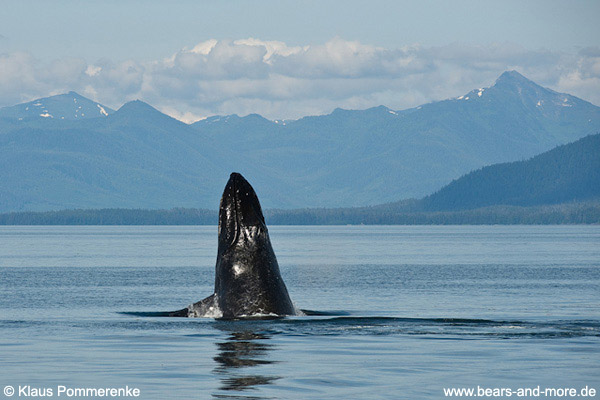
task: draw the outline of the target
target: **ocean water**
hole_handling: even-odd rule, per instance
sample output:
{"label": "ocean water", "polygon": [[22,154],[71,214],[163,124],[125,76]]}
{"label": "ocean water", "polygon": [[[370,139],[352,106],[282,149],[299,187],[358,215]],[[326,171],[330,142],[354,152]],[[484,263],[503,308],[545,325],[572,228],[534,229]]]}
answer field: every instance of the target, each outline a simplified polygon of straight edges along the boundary
{"label": "ocean water", "polygon": [[331,312],[329,316],[308,316],[269,320],[223,321],[215,320],[132,316],[122,312],[178,310],[213,293],[217,227],[11,226],[0,228],[0,389],[10,385],[18,391],[10,398],[19,398],[19,386],[53,391],[52,398],[58,397],[57,388],[138,388],[142,399],[443,399],[446,388],[594,388],[600,392],[600,226],[270,226],[271,239],[290,295],[299,308]]}

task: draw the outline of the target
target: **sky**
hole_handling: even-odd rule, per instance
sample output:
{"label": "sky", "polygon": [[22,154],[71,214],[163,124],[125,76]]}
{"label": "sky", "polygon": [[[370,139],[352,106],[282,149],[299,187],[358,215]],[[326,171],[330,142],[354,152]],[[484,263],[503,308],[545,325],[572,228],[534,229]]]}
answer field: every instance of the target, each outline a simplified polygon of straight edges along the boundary
{"label": "sky", "polygon": [[330,112],[335,108],[361,109],[381,105],[399,110],[464,94],[475,88],[490,86],[504,70],[515,69],[541,85],[600,104],[600,0],[460,1],[309,0],[211,1],[106,0],[0,1],[0,107],[74,90],[113,109],[138,98],[177,118],[189,122],[213,115],[258,113],[270,119],[291,119]]}

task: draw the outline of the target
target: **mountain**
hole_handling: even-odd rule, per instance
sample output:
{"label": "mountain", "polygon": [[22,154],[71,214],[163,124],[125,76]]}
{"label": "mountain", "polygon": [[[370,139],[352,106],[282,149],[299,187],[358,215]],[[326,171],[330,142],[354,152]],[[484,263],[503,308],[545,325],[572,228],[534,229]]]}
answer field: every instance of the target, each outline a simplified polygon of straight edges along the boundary
{"label": "mountain", "polygon": [[[163,114],[142,101],[129,102],[116,111],[104,108],[108,116],[92,119],[88,110],[83,117],[60,119],[52,108],[43,108],[55,118],[43,117],[28,118],[6,112],[22,106],[3,108],[0,124],[0,212],[24,210],[53,210],[69,208],[160,208],[187,207],[216,209],[224,182],[232,171],[239,171],[252,182],[265,208],[342,207],[373,205],[426,196],[454,179],[486,165],[526,159],[555,147],[600,131],[600,108],[575,97],[544,89],[513,71],[501,75],[492,87],[475,90],[462,96],[398,112],[382,106],[364,110],[335,110],[329,115],[307,117],[293,121],[270,121],[258,115],[213,117],[188,125]],[[99,109],[96,102],[78,97],[77,102],[90,104]],[[53,96],[64,100],[73,94]],[[46,106],[47,100],[34,101]]]}
{"label": "mountain", "polygon": [[91,208],[110,206],[160,208],[174,204],[186,206],[198,206],[197,199],[212,199],[211,204],[218,204],[219,188],[210,184],[220,170],[216,168],[212,154],[219,153],[205,146],[202,153],[191,145],[197,135],[189,126],[165,115],[143,102],[136,101],[125,104],[117,111],[104,118],[89,119],[78,121],[66,121],[42,127],[36,121],[24,122],[20,128],[0,132],[0,210],[45,210],[84,207]]}
{"label": "mountain", "polygon": [[256,117],[222,117],[201,121],[193,125],[206,141],[218,147],[239,147],[254,165],[260,165],[283,176],[290,186],[285,191],[300,189],[295,195],[296,202],[289,204],[275,203],[274,207],[324,207],[357,206],[391,202],[400,198],[418,198],[429,194],[456,178],[484,165],[525,159],[557,146],[600,131],[600,108],[578,98],[543,88],[513,70],[502,74],[492,87],[474,90],[460,97],[423,105],[409,110],[395,111],[382,106],[360,111],[336,109],[329,115],[308,117],[279,124]]}
{"label": "mountain", "polygon": [[[600,224],[600,134],[588,136],[573,143],[560,146],[526,161],[495,164],[470,173],[456,180],[435,193],[420,200],[411,200],[368,207],[349,208],[277,209],[265,209],[265,216],[270,225],[402,224]],[[113,209],[87,209],[38,212],[17,212],[0,214],[0,225],[170,225],[214,225],[218,220],[217,210],[175,208],[168,210]]]}
{"label": "mountain", "polygon": [[[204,141],[192,127],[166,115],[144,102],[134,101],[125,104],[107,117],[74,121],[56,121],[23,120],[18,123],[5,119],[0,125],[0,210],[47,210],[71,208],[100,208],[107,207],[142,208],[168,208],[173,206],[217,208],[223,184],[231,172],[226,161],[241,158],[232,149],[214,147]],[[284,186],[283,182],[273,178],[274,190]],[[257,174],[268,179],[268,175],[259,169]],[[265,189],[267,196],[273,192]],[[257,179],[264,184],[268,182]]]}
{"label": "mountain", "polygon": [[463,210],[500,205],[531,206],[587,201],[600,199],[600,134],[588,136],[573,143],[561,146],[525,161],[497,164],[472,172],[454,181],[421,201],[422,209],[429,211]]}
{"label": "mountain", "polygon": [[111,108],[102,105],[71,91],[70,93],[52,96],[13,106],[0,108],[0,118],[23,120],[29,119],[54,118],[64,120],[75,120],[104,117],[114,112]]}

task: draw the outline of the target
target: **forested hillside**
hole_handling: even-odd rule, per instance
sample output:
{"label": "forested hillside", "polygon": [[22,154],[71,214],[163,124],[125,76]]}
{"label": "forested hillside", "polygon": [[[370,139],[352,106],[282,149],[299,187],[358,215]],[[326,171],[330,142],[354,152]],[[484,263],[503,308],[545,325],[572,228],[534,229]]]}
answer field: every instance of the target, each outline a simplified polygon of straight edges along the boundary
{"label": "forested hillside", "polygon": [[570,144],[561,146],[526,161],[498,164],[482,168],[458,179],[421,201],[421,208],[428,211],[459,210],[471,209],[495,205],[529,206],[591,200],[600,198],[600,133],[586,137]]}

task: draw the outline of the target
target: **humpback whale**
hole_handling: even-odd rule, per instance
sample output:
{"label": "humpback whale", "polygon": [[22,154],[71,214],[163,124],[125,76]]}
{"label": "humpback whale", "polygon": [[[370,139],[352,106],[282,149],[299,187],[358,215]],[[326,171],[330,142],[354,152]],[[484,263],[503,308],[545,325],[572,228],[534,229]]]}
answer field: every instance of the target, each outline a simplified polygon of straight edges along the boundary
{"label": "humpback whale", "polygon": [[181,310],[169,312],[167,316],[184,317],[215,317],[230,319],[258,316],[281,316],[297,314],[280,273],[276,257],[271,244],[267,228],[258,198],[253,188],[241,174],[233,172],[230,176],[223,193],[220,203],[218,233],[218,248],[216,264],[214,293],[208,297]]}

